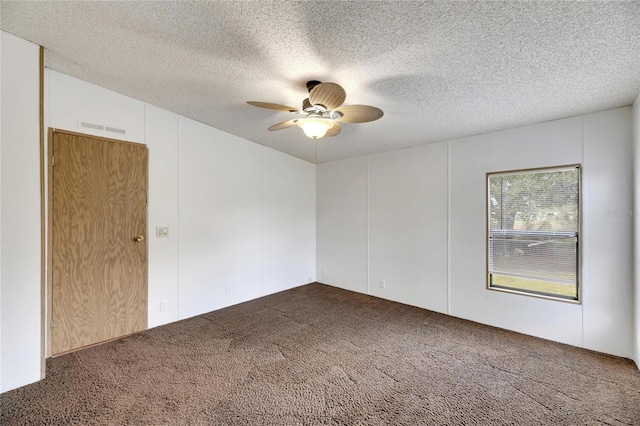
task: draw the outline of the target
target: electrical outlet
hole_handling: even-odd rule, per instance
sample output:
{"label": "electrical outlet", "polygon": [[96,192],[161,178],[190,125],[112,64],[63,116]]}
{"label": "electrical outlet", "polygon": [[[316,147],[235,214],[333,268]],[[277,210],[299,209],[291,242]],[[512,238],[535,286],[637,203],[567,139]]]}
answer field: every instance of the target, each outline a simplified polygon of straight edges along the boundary
{"label": "electrical outlet", "polygon": [[167,302],[165,301],[161,301],[160,304],[160,311],[162,312],[166,311],[167,307]]}
{"label": "electrical outlet", "polygon": [[379,283],[380,288],[384,288],[386,287],[386,283],[385,280],[380,280]]}
{"label": "electrical outlet", "polygon": [[230,294],[230,288],[225,287],[225,296],[229,296]]}
{"label": "electrical outlet", "polygon": [[325,276],[327,276],[327,271],[328,270],[324,269],[322,271],[323,276],[327,277]]}

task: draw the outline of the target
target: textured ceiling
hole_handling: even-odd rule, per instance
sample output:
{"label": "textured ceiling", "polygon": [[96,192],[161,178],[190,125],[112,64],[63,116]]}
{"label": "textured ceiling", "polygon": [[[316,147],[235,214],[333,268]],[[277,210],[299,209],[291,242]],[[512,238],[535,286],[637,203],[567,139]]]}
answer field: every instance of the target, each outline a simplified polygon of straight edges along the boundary
{"label": "textured ceiling", "polygon": [[[631,104],[640,90],[640,2],[371,2],[306,1],[196,2],[1,2],[1,29],[45,47],[47,67],[183,115],[241,137],[315,163],[424,144],[607,109]],[[248,99],[298,106],[307,95],[305,82],[312,79],[341,84],[347,92],[346,104],[370,104],[385,110],[381,120],[362,124],[344,124],[341,135],[313,142],[296,127],[274,132],[265,130],[272,124],[292,118],[288,113],[247,106]]]}

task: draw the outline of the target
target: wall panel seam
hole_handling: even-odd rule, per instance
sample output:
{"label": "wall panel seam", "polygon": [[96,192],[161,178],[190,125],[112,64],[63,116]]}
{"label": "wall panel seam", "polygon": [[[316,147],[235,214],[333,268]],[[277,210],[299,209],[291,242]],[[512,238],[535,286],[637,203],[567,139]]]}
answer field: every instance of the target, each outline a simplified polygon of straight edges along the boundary
{"label": "wall panel seam", "polygon": [[180,253],[180,240],[181,236],[180,225],[181,221],[180,220],[180,199],[181,195],[180,186],[180,147],[181,139],[180,126],[181,120],[179,115],[176,119],[176,158],[175,162],[176,166],[177,188],[177,212],[176,210],[177,222],[176,224],[178,237],[177,248],[177,298],[176,302],[177,306],[177,317],[179,321],[181,319],[180,308],[181,308],[180,297],[181,292],[180,291],[180,270],[181,266],[180,261],[181,258]]}
{"label": "wall panel seam", "polygon": [[370,282],[370,156],[367,156],[367,164],[366,187],[366,274],[367,290],[367,294],[371,295]]}
{"label": "wall panel seam", "polygon": [[[581,318],[581,346],[585,348],[585,310],[587,309],[587,305],[585,302],[584,279],[585,274],[581,273],[580,276],[582,288],[578,290],[581,298],[582,309],[580,310]],[[580,201],[582,218],[581,216],[580,230],[586,229],[585,223],[585,212],[586,208],[585,195],[587,191],[581,188],[582,199]],[[585,157],[584,124],[584,117],[581,117],[581,155],[582,165],[584,167],[586,155]],[[587,245],[584,238],[584,233],[582,236],[582,250],[583,252],[580,261],[582,261],[582,265],[580,265],[580,270],[584,271],[585,267],[584,262],[584,249]],[[580,183],[582,187],[585,181],[584,174],[584,168]]]}
{"label": "wall panel seam", "polygon": [[450,248],[451,246],[450,242],[451,238],[451,216],[450,218],[451,210],[451,142],[447,142],[447,184],[447,205],[446,223],[447,231],[447,256],[446,275],[447,297],[447,314],[451,316],[451,285],[450,278],[451,252]]}
{"label": "wall panel seam", "polygon": [[264,204],[265,180],[264,153],[265,149],[263,146],[260,152],[261,154],[261,261],[260,259],[261,267],[261,295],[264,296],[265,295],[264,282],[264,247],[265,243],[264,232],[264,217],[265,213]]}

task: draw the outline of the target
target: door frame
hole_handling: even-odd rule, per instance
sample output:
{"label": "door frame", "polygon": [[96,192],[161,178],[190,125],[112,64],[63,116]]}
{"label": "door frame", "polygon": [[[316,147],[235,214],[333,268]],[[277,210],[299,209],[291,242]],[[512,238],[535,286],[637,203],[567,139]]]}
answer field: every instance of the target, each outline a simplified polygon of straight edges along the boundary
{"label": "door frame", "polygon": [[40,215],[41,237],[40,241],[41,247],[41,257],[40,261],[41,265],[40,306],[41,315],[40,322],[41,334],[40,345],[41,364],[40,373],[41,379],[45,379],[46,373],[47,343],[47,333],[48,323],[46,318],[47,312],[46,290],[47,282],[47,241],[46,228],[48,219],[46,207],[47,197],[46,199],[45,177],[47,173],[45,166],[46,161],[45,118],[45,81],[44,48],[41,44],[39,47],[39,145],[40,167]]}
{"label": "door frame", "polygon": [[[46,262],[46,272],[43,271],[43,316],[42,339],[44,343],[42,353],[42,379],[46,374],[46,359],[52,358],[52,318],[53,276],[53,178],[54,164],[52,160],[54,151],[54,134],[56,133],[102,140],[112,142],[143,146],[148,150],[148,146],[143,143],[134,142],[88,134],[49,127],[47,142],[47,154],[44,163],[46,164],[47,176],[46,219],[46,238],[44,237],[45,231],[43,226],[43,239],[46,239],[46,256],[43,255],[43,268]],[[146,183],[147,199],[145,216],[148,236],[149,232],[148,220],[149,216],[148,201],[149,179],[149,171],[147,162],[147,179]],[[148,237],[146,240],[147,248],[146,252],[147,258],[145,273],[145,278],[148,296],[149,241]],[[145,326],[148,330],[148,300],[147,295]],[[97,343],[91,346],[101,344]]]}

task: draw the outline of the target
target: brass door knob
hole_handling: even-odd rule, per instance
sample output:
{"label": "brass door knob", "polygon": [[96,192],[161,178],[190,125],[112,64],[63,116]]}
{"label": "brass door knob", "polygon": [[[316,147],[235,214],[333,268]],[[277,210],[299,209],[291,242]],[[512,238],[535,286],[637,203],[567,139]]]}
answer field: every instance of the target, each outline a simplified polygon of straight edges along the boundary
{"label": "brass door knob", "polygon": [[141,235],[137,235],[139,236],[134,237],[134,241],[136,242],[140,242],[144,241],[145,237]]}

